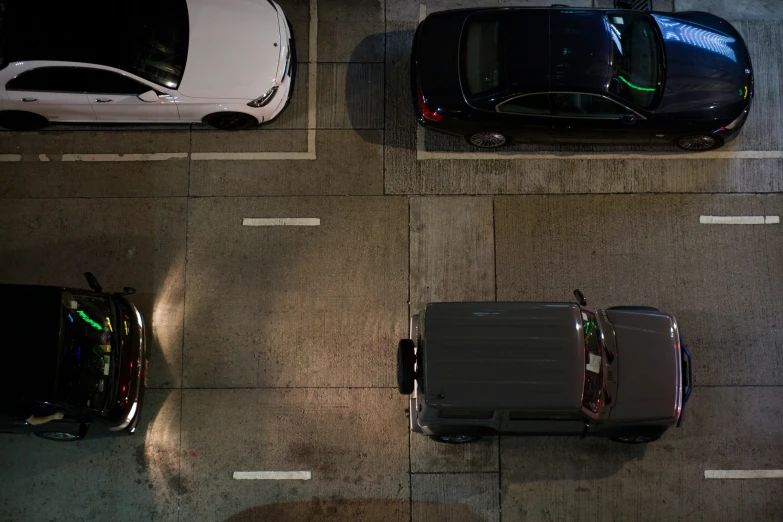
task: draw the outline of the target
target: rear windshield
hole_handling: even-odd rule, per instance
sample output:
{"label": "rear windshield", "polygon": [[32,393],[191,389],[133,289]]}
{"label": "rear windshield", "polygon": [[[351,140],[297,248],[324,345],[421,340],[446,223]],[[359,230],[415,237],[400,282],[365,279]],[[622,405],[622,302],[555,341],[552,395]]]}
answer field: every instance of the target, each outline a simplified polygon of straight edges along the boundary
{"label": "rear windshield", "polygon": [[468,96],[478,96],[499,90],[505,86],[505,25],[497,16],[478,16],[470,19],[465,27],[461,46],[463,87]]}
{"label": "rear windshield", "polygon": [[101,411],[110,393],[110,385],[116,364],[115,359],[118,354],[115,331],[116,323],[109,301],[103,297],[65,291],[62,295],[62,341],[57,381],[58,398],[71,406]]}
{"label": "rear windshield", "polygon": [[659,98],[662,80],[662,59],[657,31],[652,21],[645,16],[629,13],[609,13],[606,17],[607,30],[613,42],[612,75],[609,87],[610,92],[640,107],[648,109],[653,108]]}

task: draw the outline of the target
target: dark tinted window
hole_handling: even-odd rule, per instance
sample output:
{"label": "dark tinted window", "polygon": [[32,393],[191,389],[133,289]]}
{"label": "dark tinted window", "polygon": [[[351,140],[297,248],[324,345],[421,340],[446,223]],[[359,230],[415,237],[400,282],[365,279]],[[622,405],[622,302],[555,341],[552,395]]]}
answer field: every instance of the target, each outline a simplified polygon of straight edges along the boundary
{"label": "dark tinted window", "polygon": [[470,19],[464,31],[462,46],[463,75],[464,87],[468,95],[475,96],[497,90],[505,85],[505,25],[497,16],[485,16]]}
{"label": "dark tinted window", "polygon": [[621,105],[611,100],[597,95],[578,93],[557,93],[552,95],[553,112],[559,116],[595,118],[618,118],[623,115],[629,113],[628,109]]}
{"label": "dark tinted window", "polygon": [[600,407],[602,391],[603,363],[601,346],[600,345],[600,332],[595,315],[589,312],[582,310],[582,324],[585,346],[585,377],[583,395],[583,406],[593,412],[597,412]]}
{"label": "dark tinted window", "polygon": [[611,13],[606,16],[609,34],[613,42],[612,75],[609,91],[643,108],[652,108],[656,101],[661,79],[661,59],[659,52],[658,34],[652,22],[647,16],[630,13]]}
{"label": "dark tinted window", "polygon": [[6,84],[6,89],[10,91],[44,91],[49,92],[84,93],[83,77],[79,68],[69,67],[42,67],[24,72]]}
{"label": "dark tinted window", "polygon": [[119,74],[110,71],[95,69],[87,69],[85,73],[86,92],[98,94],[106,94],[139,95],[152,89],[134,80]]}
{"label": "dark tinted window", "polygon": [[494,416],[494,411],[472,410],[440,410],[439,415],[441,418],[464,419],[490,419]]}
{"label": "dark tinted window", "polygon": [[508,101],[499,105],[497,109],[501,112],[516,114],[541,115],[550,115],[551,113],[548,96],[547,94],[534,94],[519,97]]}

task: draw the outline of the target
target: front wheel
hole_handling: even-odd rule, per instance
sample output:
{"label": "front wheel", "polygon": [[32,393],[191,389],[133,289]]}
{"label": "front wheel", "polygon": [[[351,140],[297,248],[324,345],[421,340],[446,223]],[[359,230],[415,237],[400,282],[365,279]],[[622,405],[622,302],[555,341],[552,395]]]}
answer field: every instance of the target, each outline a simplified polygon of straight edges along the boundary
{"label": "front wheel", "polygon": [[493,131],[482,131],[466,136],[467,141],[473,146],[481,148],[498,148],[508,144],[510,140],[508,137],[501,133]]}
{"label": "front wheel", "polygon": [[203,123],[207,124],[219,130],[239,130],[248,129],[260,124],[256,118],[248,114],[236,112],[222,112],[207,115],[203,119]]}
{"label": "front wheel", "polygon": [[433,435],[429,437],[434,441],[442,443],[453,444],[463,444],[475,442],[483,438],[479,435]]}
{"label": "front wheel", "polygon": [[682,149],[694,152],[704,152],[720,148],[724,145],[724,140],[720,136],[705,134],[703,135],[692,135],[679,138],[674,141],[675,145]]}
{"label": "front wheel", "polygon": [[66,432],[36,432],[34,433],[37,437],[49,440],[59,442],[71,442],[80,440],[82,438],[77,434]]}

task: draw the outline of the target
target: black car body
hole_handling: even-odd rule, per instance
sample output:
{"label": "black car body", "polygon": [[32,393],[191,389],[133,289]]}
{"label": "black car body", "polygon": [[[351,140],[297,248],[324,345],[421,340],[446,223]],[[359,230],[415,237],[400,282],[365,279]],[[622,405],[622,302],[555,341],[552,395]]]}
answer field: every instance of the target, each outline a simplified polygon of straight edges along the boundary
{"label": "black car body", "polygon": [[[429,15],[419,26],[414,39],[411,78],[414,109],[417,120],[427,128],[466,137],[474,146],[495,147],[513,139],[528,142],[585,143],[674,143],[680,147],[695,151],[717,148],[737,135],[747,116],[753,94],[753,73],[749,55],[741,35],[727,22],[711,14],[699,12],[654,13],[625,10],[549,8],[496,8],[443,11]],[[492,133],[499,135],[494,142],[489,138]]]}
{"label": "black car body", "polygon": [[567,435],[607,437],[622,442],[650,442],[681,421],[692,387],[691,359],[674,316],[648,307],[618,307],[600,311],[590,308],[584,304],[566,303],[428,303],[424,312],[411,318],[411,339],[400,341],[398,372],[400,391],[410,396],[410,428],[441,442],[470,442],[484,435]]}
{"label": "black car body", "polygon": [[[146,334],[143,317],[134,304],[122,294],[110,294],[99,291],[46,286],[0,285],[0,299],[4,304],[4,330],[0,345],[5,358],[0,374],[2,393],[0,400],[0,433],[33,433],[44,438],[60,441],[80,440],[89,433],[93,437],[120,432],[133,433],[140,418],[147,368]],[[35,426],[26,422],[28,416],[42,417],[61,412],[64,418]]]}

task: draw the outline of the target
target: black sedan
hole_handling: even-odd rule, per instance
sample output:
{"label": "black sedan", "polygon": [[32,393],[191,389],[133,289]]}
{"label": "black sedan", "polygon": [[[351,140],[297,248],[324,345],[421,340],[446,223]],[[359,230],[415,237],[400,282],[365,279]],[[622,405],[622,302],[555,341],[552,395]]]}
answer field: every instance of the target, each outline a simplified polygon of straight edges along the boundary
{"label": "black sedan", "polygon": [[488,148],[503,146],[513,140],[527,142],[617,144],[672,143],[690,151],[714,150],[735,137],[745,122],[753,95],[753,70],[747,48],[740,34],[727,22],[711,14],[699,12],[655,13],[621,10],[549,8],[494,8],[444,11],[431,14],[418,27],[413,46],[411,79],[416,119],[429,129],[465,137],[474,146]]}

